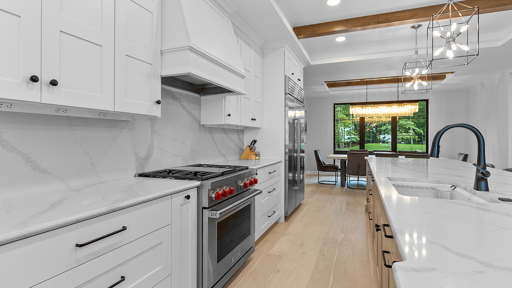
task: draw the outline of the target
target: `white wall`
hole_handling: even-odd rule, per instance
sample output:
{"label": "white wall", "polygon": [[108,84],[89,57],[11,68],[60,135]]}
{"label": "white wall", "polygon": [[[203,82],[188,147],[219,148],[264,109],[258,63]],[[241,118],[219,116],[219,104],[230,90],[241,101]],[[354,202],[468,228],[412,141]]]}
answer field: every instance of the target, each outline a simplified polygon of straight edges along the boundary
{"label": "white wall", "polygon": [[0,112],[0,194],[11,193],[24,193],[71,187],[132,176],[137,172],[159,169],[200,162],[212,162],[238,159],[242,151],[244,132],[237,130],[206,128],[200,125],[200,100],[199,96],[162,87],[162,118],[140,118],[131,122],[5,112]]}

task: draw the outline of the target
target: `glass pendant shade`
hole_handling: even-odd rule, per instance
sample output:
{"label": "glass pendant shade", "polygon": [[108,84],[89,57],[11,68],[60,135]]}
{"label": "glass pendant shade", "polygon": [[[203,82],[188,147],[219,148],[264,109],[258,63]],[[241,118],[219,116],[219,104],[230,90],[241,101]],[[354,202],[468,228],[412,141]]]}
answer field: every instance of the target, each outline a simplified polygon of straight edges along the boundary
{"label": "glass pendant shade", "polygon": [[418,102],[412,102],[408,103],[395,103],[373,104],[360,104],[350,105],[350,113],[356,118],[362,117],[375,118],[387,118],[395,116],[413,116],[413,114],[419,111],[419,106]]}
{"label": "glass pendant shade", "polygon": [[479,8],[467,6],[462,2],[457,2],[450,0],[439,12],[433,15],[427,29],[427,37],[428,41],[427,50],[427,59],[431,59],[432,68],[436,68],[462,66],[470,64],[479,54]]}
{"label": "glass pendant shade", "polygon": [[432,88],[432,75],[431,66],[429,62],[424,58],[419,55],[417,41],[417,30],[423,25],[419,24],[411,27],[412,29],[416,30],[416,42],[415,51],[413,57],[403,65],[402,72],[402,86],[403,94],[424,94],[429,92]]}

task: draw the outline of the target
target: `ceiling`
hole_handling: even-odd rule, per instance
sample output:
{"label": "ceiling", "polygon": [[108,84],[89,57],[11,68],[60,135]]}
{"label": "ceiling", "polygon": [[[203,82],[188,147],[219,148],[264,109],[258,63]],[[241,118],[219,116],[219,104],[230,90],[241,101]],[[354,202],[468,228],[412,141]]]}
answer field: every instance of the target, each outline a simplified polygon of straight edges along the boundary
{"label": "ceiling", "polygon": [[[327,90],[324,81],[392,76],[400,75],[403,63],[413,56],[415,32],[407,25],[396,26],[341,34],[347,39],[343,42],[334,41],[340,34],[298,40],[293,31],[293,27],[384,13],[446,3],[446,0],[395,0],[391,1],[375,0],[342,0],[339,5],[331,7],[326,4],[327,0],[230,0],[236,8],[235,13],[247,23],[266,43],[285,40],[308,67],[305,70],[305,90],[308,97],[332,96],[343,91]],[[469,80],[473,81],[483,78],[476,76],[485,72],[489,73],[498,69],[512,69],[512,60],[508,54],[512,49],[512,20],[512,11],[506,11],[480,15],[480,56],[469,66],[442,70],[434,72],[457,72],[453,76],[440,83],[436,83],[438,89],[450,90],[467,84]],[[420,54],[426,54],[427,39],[426,32],[428,23],[421,23],[424,25],[419,31]]]}

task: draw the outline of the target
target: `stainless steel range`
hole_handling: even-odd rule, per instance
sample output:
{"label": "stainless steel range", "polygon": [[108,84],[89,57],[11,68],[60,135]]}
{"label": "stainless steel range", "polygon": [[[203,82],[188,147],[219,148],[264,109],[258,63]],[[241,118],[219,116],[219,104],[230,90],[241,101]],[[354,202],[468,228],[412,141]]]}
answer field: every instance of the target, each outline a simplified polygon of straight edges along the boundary
{"label": "stainless steel range", "polygon": [[199,220],[198,230],[199,279],[200,287],[207,288],[220,288],[238,269],[254,251],[255,235],[255,196],[261,194],[261,190],[252,187],[258,183],[254,170],[244,166],[212,165],[207,164],[190,165],[161,170],[137,174],[140,177],[162,178],[200,181],[201,185],[199,189]]}

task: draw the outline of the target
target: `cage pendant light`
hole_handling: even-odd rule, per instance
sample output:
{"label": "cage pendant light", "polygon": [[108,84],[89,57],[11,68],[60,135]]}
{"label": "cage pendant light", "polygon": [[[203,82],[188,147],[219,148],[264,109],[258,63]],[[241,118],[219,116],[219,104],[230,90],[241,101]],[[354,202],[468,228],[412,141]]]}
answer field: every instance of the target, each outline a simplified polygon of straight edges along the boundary
{"label": "cage pendant light", "polygon": [[427,39],[429,44],[427,46],[427,59],[431,59],[431,63],[433,68],[451,67],[468,65],[479,56],[479,7],[471,7],[460,2],[456,2],[453,0],[449,0],[447,4],[437,13],[433,15],[427,29]]}
{"label": "cage pendant light", "polygon": [[431,80],[432,74],[430,62],[426,58],[420,57],[418,49],[418,29],[424,25],[418,24],[410,27],[415,30],[415,49],[414,54],[410,60],[403,65],[402,74],[402,80],[403,94],[424,94],[429,92],[432,88],[432,82]]}

